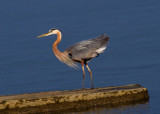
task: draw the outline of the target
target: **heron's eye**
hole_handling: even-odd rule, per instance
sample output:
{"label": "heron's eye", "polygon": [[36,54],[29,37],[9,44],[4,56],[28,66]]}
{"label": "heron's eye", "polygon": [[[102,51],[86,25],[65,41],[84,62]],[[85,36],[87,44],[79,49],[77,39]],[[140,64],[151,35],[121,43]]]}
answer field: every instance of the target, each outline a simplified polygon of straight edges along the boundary
{"label": "heron's eye", "polygon": [[50,32],[54,31],[52,30],[52,29],[48,31]]}
{"label": "heron's eye", "polygon": [[53,28],[48,31],[50,32],[52,32],[57,29]]}

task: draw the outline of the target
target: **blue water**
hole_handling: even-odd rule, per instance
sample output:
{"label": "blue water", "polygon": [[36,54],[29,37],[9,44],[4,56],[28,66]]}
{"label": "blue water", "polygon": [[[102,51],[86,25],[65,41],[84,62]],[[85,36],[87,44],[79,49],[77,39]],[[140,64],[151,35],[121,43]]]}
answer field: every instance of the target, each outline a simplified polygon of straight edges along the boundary
{"label": "blue water", "polygon": [[[159,98],[160,92],[160,59],[160,1],[156,0],[137,0],[131,1],[125,0],[119,1],[121,0],[83,0],[77,1],[73,0],[61,1],[56,0],[52,1],[48,0],[33,0],[35,1],[20,0],[8,1],[2,0],[0,6],[0,15],[1,13],[0,21],[0,95],[20,94],[25,93],[60,90],[82,89],[82,75],[81,66],[79,66],[79,70],[72,69],[58,61],[58,60],[54,55],[52,51],[52,44],[55,40],[57,36],[51,36],[38,39],[36,37],[41,34],[46,32],[51,28],[57,28],[61,30],[63,36],[62,41],[57,47],[62,51],[69,46],[79,41],[94,38],[106,32],[111,37],[106,51],[98,57],[92,60],[89,64],[93,74],[93,78],[95,87],[113,86],[131,84],[140,84],[149,90],[150,99],[149,103],[143,105],[129,106],[129,108],[119,108],[125,112],[129,110],[132,114],[141,107],[145,107],[141,112],[156,114],[156,113],[160,112],[160,102]],[[89,74],[86,68],[86,73],[85,88],[90,88],[91,86]],[[97,111],[100,113],[106,113],[111,111],[107,109]],[[88,113],[96,112],[94,110]],[[111,110],[115,111],[118,109],[113,109]]]}

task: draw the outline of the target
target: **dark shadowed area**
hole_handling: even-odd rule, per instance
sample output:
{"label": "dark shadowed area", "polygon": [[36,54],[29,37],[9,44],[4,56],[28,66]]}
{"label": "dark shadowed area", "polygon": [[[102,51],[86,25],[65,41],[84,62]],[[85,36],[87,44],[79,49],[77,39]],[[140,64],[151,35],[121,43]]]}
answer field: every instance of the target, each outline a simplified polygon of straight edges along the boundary
{"label": "dark shadowed area", "polygon": [[[94,38],[105,33],[111,37],[106,51],[98,57],[90,61],[89,65],[93,74],[93,79],[95,87],[101,87],[134,84],[140,84],[149,89],[150,99],[149,103],[132,106],[128,106],[111,109],[104,108],[100,109],[96,109],[86,112],[80,112],[80,114],[97,113],[129,113],[156,113],[160,112],[160,102],[159,98],[160,76],[160,28],[160,1],[156,0],[137,0],[131,1],[125,0],[121,1],[117,0],[86,0],[77,1],[73,0],[61,1],[56,0],[52,1],[48,0],[33,0],[35,1],[20,0],[8,1],[2,0],[0,6],[0,15],[1,13],[0,23],[0,95],[4,95],[28,93],[47,91],[79,89],[82,88],[82,72],[80,64],[78,70],[71,69],[66,65],[59,62],[52,52],[52,43],[56,40],[56,36],[50,36],[38,39],[36,37],[52,28],[57,28],[61,30],[62,34],[62,41],[57,47],[62,51],[71,45],[79,41]],[[85,88],[91,88],[91,83],[88,71],[86,70]]]}

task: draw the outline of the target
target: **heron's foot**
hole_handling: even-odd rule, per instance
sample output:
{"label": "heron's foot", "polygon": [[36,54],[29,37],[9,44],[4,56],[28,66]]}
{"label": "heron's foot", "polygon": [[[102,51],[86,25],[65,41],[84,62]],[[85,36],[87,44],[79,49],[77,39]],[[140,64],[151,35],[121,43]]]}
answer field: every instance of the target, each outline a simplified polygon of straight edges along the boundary
{"label": "heron's foot", "polygon": [[86,91],[87,89],[86,88],[82,88],[82,91]]}
{"label": "heron's foot", "polygon": [[91,89],[94,89],[94,87],[93,85]]}

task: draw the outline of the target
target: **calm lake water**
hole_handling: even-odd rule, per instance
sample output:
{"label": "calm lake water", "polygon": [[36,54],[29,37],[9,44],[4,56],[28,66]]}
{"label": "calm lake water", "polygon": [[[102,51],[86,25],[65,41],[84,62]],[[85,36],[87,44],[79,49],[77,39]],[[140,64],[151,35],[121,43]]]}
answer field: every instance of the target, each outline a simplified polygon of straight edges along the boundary
{"label": "calm lake water", "polygon": [[[160,1],[156,0],[136,0],[132,1],[126,0],[79,0],[81,1],[73,0],[62,1],[56,0],[35,0],[31,1],[27,0],[16,0],[12,1],[2,0],[0,6],[0,15],[1,13],[0,22],[0,95],[20,94],[25,93],[60,90],[80,89],[82,86],[82,75],[81,66],[79,66],[79,70],[72,69],[58,61],[58,60],[54,55],[52,51],[52,44],[55,40],[57,36],[51,36],[38,39],[36,37],[52,28],[57,28],[61,30],[63,36],[62,41],[58,46],[61,51],[65,50],[69,46],[79,41],[94,38],[106,32],[110,37],[110,41],[107,50],[98,57],[92,60],[89,64],[93,74],[93,78],[95,87],[113,86],[131,84],[140,84],[149,90],[150,99],[149,103],[122,107],[111,109],[104,108],[102,109],[96,109],[86,112],[80,112],[81,114],[94,113],[102,113],[119,114],[123,113],[156,114],[160,113],[160,88],[159,90],[160,84]],[[85,88],[90,88],[91,86],[89,74],[86,68],[86,73]]]}

